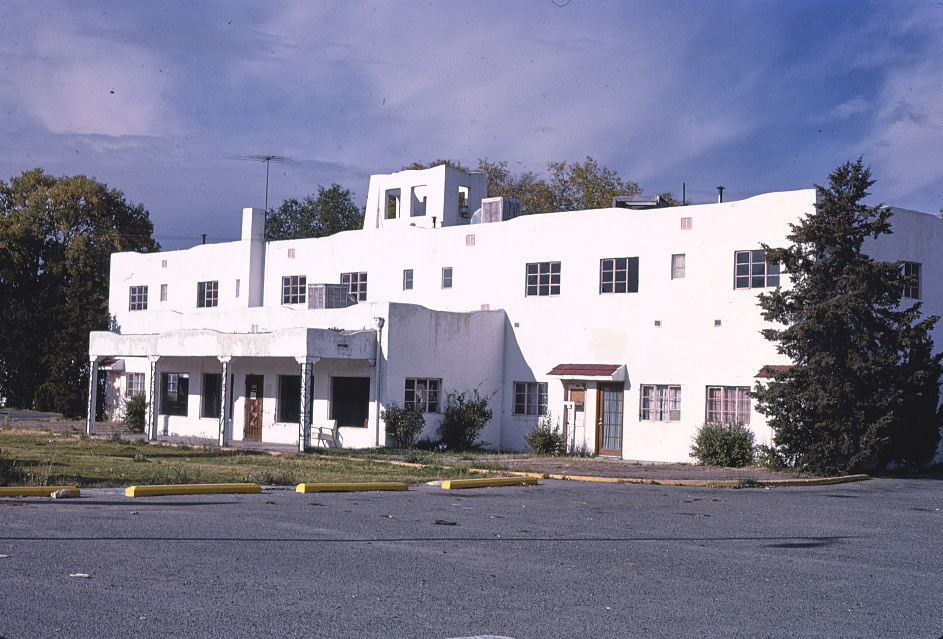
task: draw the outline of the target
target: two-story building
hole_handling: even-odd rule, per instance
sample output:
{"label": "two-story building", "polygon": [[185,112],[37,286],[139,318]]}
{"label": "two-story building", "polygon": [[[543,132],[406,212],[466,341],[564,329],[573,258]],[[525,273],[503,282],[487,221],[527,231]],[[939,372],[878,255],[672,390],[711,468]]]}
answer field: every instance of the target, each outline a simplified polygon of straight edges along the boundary
{"label": "two-story building", "polygon": [[[109,375],[109,411],[120,412],[123,399],[143,391],[148,396],[148,436],[177,435],[314,445],[321,426],[331,420],[338,424],[338,445],[367,448],[387,443],[381,411],[392,404],[420,404],[426,412],[426,435],[432,436],[441,419],[447,392],[476,390],[490,399],[495,416],[481,436],[490,447],[522,450],[524,436],[548,410],[560,425],[570,449],[631,459],[687,462],[694,432],[706,421],[743,422],[756,432],[758,442],[769,442],[771,433],[747,394],[765,366],[787,363],[759,333],[764,326],[755,295],[786,282],[777,265],[766,263],[761,245],[784,246],[790,225],[815,209],[814,189],[766,194],[741,201],[665,208],[656,199],[620,198],[612,208],[521,216],[519,201],[487,197],[486,176],[442,166],[371,177],[363,229],[323,238],[264,242],[264,210],[244,210],[241,241],[150,254],[120,253],[112,256],[110,294],[113,331],[91,334],[90,356],[93,372]],[[927,313],[943,313],[939,250],[943,221],[929,214],[898,210],[892,219],[894,233],[871,243],[867,252],[877,259],[904,260],[921,281],[906,296],[923,300]],[[94,393],[90,393],[89,428],[94,429]]]}

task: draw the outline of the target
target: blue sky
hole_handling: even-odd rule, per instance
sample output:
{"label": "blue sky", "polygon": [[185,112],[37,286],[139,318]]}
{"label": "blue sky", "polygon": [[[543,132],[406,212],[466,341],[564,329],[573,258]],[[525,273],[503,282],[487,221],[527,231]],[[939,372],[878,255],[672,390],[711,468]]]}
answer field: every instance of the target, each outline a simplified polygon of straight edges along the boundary
{"label": "blue sky", "polygon": [[50,2],[41,0],[4,0],[0,7],[0,180],[39,166],[52,175],[88,175],[118,189],[150,211],[157,238],[165,248],[183,248],[200,242],[238,239],[242,207],[264,205],[265,165],[229,158],[268,154],[291,157],[297,164],[271,166],[269,204],[308,194],[336,182],[354,191],[356,204],[364,205],[369,174],[392,172],[409,163],[447,157],[475,166],[478,158],[508,161],[512,169],[543,173],[548,161],[580,160],[588,154],[652,194],[685,191],[694,204],[716,200],[716,185],[725,185],[725,200],[822,184],[833,167],[861,156],[874,172],[874,200],[936,214],[943,204],[943,2],[804,0],[591,1],[539,0],[453,2],[181,1]]}

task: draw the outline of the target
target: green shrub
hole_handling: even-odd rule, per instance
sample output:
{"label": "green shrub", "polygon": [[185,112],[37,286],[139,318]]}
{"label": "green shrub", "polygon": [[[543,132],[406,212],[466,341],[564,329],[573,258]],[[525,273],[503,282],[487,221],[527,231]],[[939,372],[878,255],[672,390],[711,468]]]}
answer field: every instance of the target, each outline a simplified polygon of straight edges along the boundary
{"label": "green shrub", "polygon": [[481,397],[477,390],[472,391],[473,395],[469,397],[467,392],[446,392],[446,406],[443,419],[438,428],[438,436],[447,449],[456,450],[466,450],[473,447],[485,426],[492,418],[492,412],[488,405],[490,397]]}
{"label": "green shrub", "polygon": [[548,411],[529,432],[524,435],[524,439],[526,444],[531,451],[537,454],[548,455],[558,455],[564,453],[564,443],[562,434],[559,428],[559,422],[556,427],[552,423],[551,413]]}
{"label": "green shrub", "polygon": [[38,387],[34,393],[34,406],[37,411],[46,412],[55,412],[57,407],[57,386],[52,382],[45,382]]}
{"label": "green shrub", "polygon": [[788,464],[777,448],[762,444],[755,447],[754,457],[757,465],[773,470],[783,470],[787,468]]}
{"label": "green shrub", "polygon": [[392,438],[394,448],[407,449],[413,449],[416,438],[422,431],[425,425],[425,418],[422,408],[416,405],[399,407],[394,401],[389,408],[381,412],[380,416],[385,422],[387,436]]}
{"label": "green shrub", "polygon": [[753,460],[754,433],[742,424],[721,424],[705,423],[698,431],[695,436],[690,455],[697,459],[699,463],[706,465],[733,467],[741,467],[751,464]]}
{"label": "green shrub", "polygon": [[24,481],[25,477],[25,473],[18,465],[16,461],[4,455],[3,451],[0,449],[0,485],[5,486]]}
{"label": "green shrub", "polygon": [[144,432],[146,419],[147,405],[145,393],[140,393],[126,400],[125,405],[125,412],[124,423],[127,425],[130,432],[139,433]]}

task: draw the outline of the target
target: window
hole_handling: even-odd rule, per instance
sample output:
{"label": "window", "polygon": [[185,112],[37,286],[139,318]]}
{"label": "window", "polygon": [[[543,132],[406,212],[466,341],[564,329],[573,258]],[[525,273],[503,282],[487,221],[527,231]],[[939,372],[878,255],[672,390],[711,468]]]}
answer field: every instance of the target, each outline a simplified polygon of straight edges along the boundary
{"label": "window", "polygon": [[405,269],[403,272],[403,290],[413,290],[413,269]]}
{"label": "window", "polygon": [[331,419],[335,420],[338,426],[365,428],[369,417],[370,401],[370,379],[358,377],[331,377]]}
{"label": "window", "polygon": [[514,409],[513,413],[516,415],[544,415],[547,411],[547,398],[548,384],[537,382],[514,382]]}
{"label": "window", "polygon": [[671,258],[671,280],[685,278],[685,274],[686,258],[685,254],[673,254]]}
{"label": "window", "polygon": [[144,373],[127,373],[126,384],[126,398],[129,399],[145,392],[145,380]]}
{"label": "window", "polygon": [[640,420],[645,421],[679,421],[681,417],[681,388],[677,385],[641,385]]}
{"label": "window", "polygon": [[749,289],[779,286],[780,280],[780,264],[766,264],[764,248],[756,250],[740,251],[735,252],[735,289]]}
{"label": "window", "polygon": [[201,408],[201,417],[206,418],[219,418],[221,410],[221,374],[215,373],[204,373],[202,377]]}
{"label": "window", "polygon": [[160,410],[159,414],[164,415],[168,415],[187,416],[188,412],[187,403],[188,397],[189,375],[185,373],[161,373],[161,395]]}
{"label": "window", "polygon": [[288,248],[287,251],[287,258],[290,259],[294,259],[295,257],[295,248]]}
{"label": "window", "polygon": [[908,281],[905,283],[903,297],[913,299],[920,299],[920,284],[921,264],[913,262],[903,262],[903,274]]}
{"label": "window", "polygon": [[218,304],[218,281],[198,282],[197,308],[216,307]]}
{"label": "window", "polygon": [[716,386],[707,388],[706,421],[710,423],[731,424],[739,423],[747,426],[750,422],[750,400],[748,387]]}
{"label": "window", "polygon": [[366,301],[367,297],[367,272],[353,272],[351,273],[345,273],[341,274],[341,283],[347,285],[350,293],[357,302]]}
{"label": "window", "polygon": [[638,292],[638,268],[639,260],[636,256],[631,258],[609,258],[600,260],[600,294],[617,293],[631,293]]}
{"label": "window", "polygon": [[160,302],[166,302],[168,298],[168,284],[161,284],[160,291]]}
{"label": "window", "polygon": [[691,217],[681,217],[681,230],[692,230],[693,226],[693,221]]}
{"label": "window", "polygon": [[404,404],[407,406],[420,406],[424,412],[434,413],[439,411],[439,402],[440,384],[441,380],[437,379],[430,379],[408,378],[405,381],[405,391]]}
{"label": "window", "polygon": [[147,310],[148,287],[146,286],[131,286],[129,293],[129,311]]}
{"label": "window", "polygon": [[476,244],[476,235],[474,234],[466,234],[466,246],[475,246]]}
{"label": "window", "polygon": [[290,423],[300,423],[301,381],[301,375],[278,375],[278,381],[276,414],[276,421]]}
{"label": "window", "polygon": [[447,289],[452,287],[452,279],[453,271],[452,267],[444,267],[442,270],[442,288]]}
{"label": "window", "polygon": [[528,263],[526,266],[526,296],[541,296],[560,295],[561,262],[541,262],[539,263]]}
{"label": "window", "polygon": [[282,278],[282,304],[302,304],[306,302],[306,276],[299,276],[286,276]]}

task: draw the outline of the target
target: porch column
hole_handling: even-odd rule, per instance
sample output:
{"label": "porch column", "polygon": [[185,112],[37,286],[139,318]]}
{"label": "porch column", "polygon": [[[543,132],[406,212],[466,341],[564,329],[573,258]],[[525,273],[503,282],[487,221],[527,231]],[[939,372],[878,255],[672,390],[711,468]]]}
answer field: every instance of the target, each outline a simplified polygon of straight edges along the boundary
{"label": "porch column", "polygon": [[301,365],[300,409],[299,418],[299,429],[298,446],[299,452],[304,452],[310,440],[311,427],[312,421],[311,399],[312,391],[312,382],[311,378],[313,365],[321,359],[317,357],[297,357],[296,361]]}
{"label": "porch column", "polygon": [[221,402],[219,420],[218,445],[222,447],[226,445],[226,427],[230,418],[229,411],[230,398],[232,390],[229,383],[230,367],[231,356],[220,356],[218,358],[221,364],[221,385],[220,390]]}
{"label": "porch column", "polygon": [[98,364],[101,358],[96,356],[90,357],[89,382],[88,393],[86,430],[88,435],[94,434],[96,422],[97,400],[97,388]]}
{"label": "porch column", "polygon": [[158,397],[159,381],[158,362],[160,358],[157,356],[149,356],[149,381],[147,395],[147,410],[146,425],[147,441],[154,441],[157,437],[157,422],[158,410],[157,405]]}

